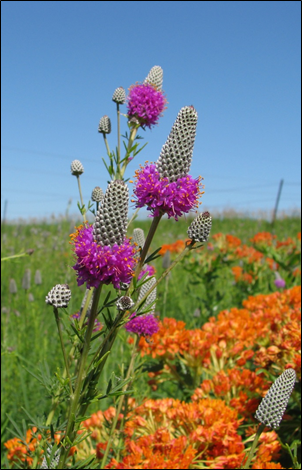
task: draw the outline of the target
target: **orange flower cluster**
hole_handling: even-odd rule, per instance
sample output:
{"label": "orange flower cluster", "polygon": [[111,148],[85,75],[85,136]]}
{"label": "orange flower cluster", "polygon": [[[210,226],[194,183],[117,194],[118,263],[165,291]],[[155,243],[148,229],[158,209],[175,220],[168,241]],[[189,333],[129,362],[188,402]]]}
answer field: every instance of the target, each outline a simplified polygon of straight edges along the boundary
{"label": "orange flower cluster", "polygon": [[238,266],[235,266],[231,268],[235,278],[236,283],[241,282],[245,282],[249,284],[251,284],[253,281],[253,276],[250,274],[244,271],[242,267]]}
{"label": "orange flower cluster", "polygon": [[301,335],[300,325],[301,321],[301,286],[296,286],[290,289],[268,295],[260,295],[250,298],[243,303],[243,309],[234,308],[220,312],[217,318],[213,317],[200,329],[186,330],[184,322],[169,318],[164,319],[158,332],[152,336],[152,341],[148,342],[142,337],[139,342],[139,346],[142,356],[147,355],[164,360],[169,372],[173,375],[173,365],[169,362],[178,357],[186,366],[197,368],[199,372],[206,370],[218,372],[230,365],[231,369],[235,363],[242,368],[248,360],[253,359],[258,366],[273,370],[274,374],[278,374],[288,367],[294,368],[297,374],[301,374],[301,357],[300,353]]}
{"label": "orange flower cluster", "polygon": [[27,430],[25,442],[16,437],[5,442],[4,445],[8,450],[7,455],[8,460],[12,463],[22,461],[26,466],[26,468],[31,466],[33,462],[32,454],[33,454],[42,435],[34,436],[38,428],[31,429]]}
{"label": "orange flower cluster", "polygon": [[186,242],[182,240],[178,240],[173,243],[169,244],[163,244],[159,252],[160,255],[164,255],[167,251],[170,251],[171,255],[173,253],[179,253],[183,251],[185,247]]}

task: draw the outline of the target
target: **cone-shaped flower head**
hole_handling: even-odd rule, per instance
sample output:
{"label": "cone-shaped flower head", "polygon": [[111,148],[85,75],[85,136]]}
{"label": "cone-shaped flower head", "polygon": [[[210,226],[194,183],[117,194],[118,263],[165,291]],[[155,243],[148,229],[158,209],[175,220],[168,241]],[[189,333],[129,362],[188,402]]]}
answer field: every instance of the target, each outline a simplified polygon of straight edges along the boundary
{"label": "cone-shaped flower head", "polygon": [[127,104],[128,110],[127,114],[130,122],[134,117],[142,128],[148,127],[150,128],[157,123],[165,108],[166,100],[162,91],[156,89],[155,87],[148,83],[134,85],[129,89],[128,102]]}
{"label": "cone-shaped flower head", "polygon": [[[139,292],[138,301],[140,301],[151,288],[156,284],[156,280],[155,277],[149,277],[148,275],[146,279],[148,279],[141,287]],[[149,305],[153,304],[151,308],[152,308],[151,312],[149,313],[154,313],[155,309],[155,304],[157,292],[156,286],[152,291],[147,297],[146,300],[143,305],[143,309],[145,310],[147,309]]]}
{"label": "cone-shaped flower head", "polygon": [[71,174],[77,176],[81,175],[84,171],[84,168],[82,164],[79,160],[73,160],[71,164]]}
{"label": "cone-shaped flower head", "polygon": [[111,132],[111,123],[110,118],[106,115],[104,115],[100,120],[98,130],[99,133],[108,134],[112,133]]}
{"label": "cone-shaped flower head", "polygon": [[31,271],[30,269],[26,269],[23,276],[22,281],[22,288],[26,290],[28,290],[30,289],[31,281]]}
{"label": "cone-shaped flower head", "polygon": [[145,244],[145,240],[144,231],[140,228],[135,228],[133,231],[133,241],[138,247],[143,248],[144,244]]}
{"label": "cone-shaped flower head", "polygon": [[118,87],[114,92],[112,99],[115,103],[120,104],[124,104],[126,100],[126,93],[124,88],[122,87]]}
{"label": "cone-shaped flower head", "polygon": [[289,400],[291,394],[295,384],[296,374],[294,369],[287,369],[280,375],[270,388],[265,396],[262,400],[256,412],[255,417],[263,424],[274,429],[278,427],[281,421]]}
{"label": "cone-shaped flower head", "polygon": [[171,183],[185,176],[189,173],[195,139],[198,115],[193,106],[188,106],[182,108],[179,112],[176,120],[172,127],[171,131],[166,142],[162,148],[160,155],[156,164],[156,168],[162,178],[167,177]]}
{"label": "cone-shaped flower head", "polygon": [[206,211],[198,215],[193,221],[190,225],[187,232],[189,238],[195,241],[200,242],[207,242],[211,230],[212,222],[212,218],[209,212]]}
{"label": "cone-shaped flower head", "polygon": [[48,294],[45,299],[46,303],[51,305],[57,308],[66,308],[71,298],[71,292],[68,285],[66,284],[59,284],[54,287],[51,290]]}
{"label": "cone-shaped flower head", "polygon": [[104,196],[104,194],[101,188],[97,186],[93,189],[92,194],[91,198],[93,202],[101,202],[103,200]]}
{"label": "cone-shaped flower head", "polygon": [[128,296],[121,296],[116,303],[117,308],[122,311],[129,310],[134,304],[133,300]]}
{"label": "cone-shaped flower head", "polygon": [[159,66],[156,66],[152,67],[143,83],[149,83],[149,84],[154,86],[157,90],[161,90],[162,89],[163,77],[163,69]]}
{"label": "cone-shaped flower head", "polygon": [[114,180],[109,183],[101,206],[96,215],[93,234],[97,243],[103,245],[109,245],[113,246],[115,244],[120,245],[123,243],[126,232],[127,226],[129,195],[129,190],[127,184],[121,180]]}
{"label": "cone-shaped flower head", "polygon": [[41,285],[42,283],[42,278],[41,271],[37,269],[35,273],[35,275],[34,280],[36,285]]}
{"label": "cone-shaped flower head", "polygon": [[9,292],[12,294],[16,294],[17,292],[17,285],[15,279],[11,278],[13,279],[10,279],[9,284]]}

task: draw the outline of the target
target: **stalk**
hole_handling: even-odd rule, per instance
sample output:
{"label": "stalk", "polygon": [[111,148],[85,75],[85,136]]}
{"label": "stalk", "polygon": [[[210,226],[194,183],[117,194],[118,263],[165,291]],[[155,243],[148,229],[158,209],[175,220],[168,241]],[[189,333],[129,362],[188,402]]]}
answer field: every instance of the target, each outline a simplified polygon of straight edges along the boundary
{"label": "stalk", "polygon": [[77,413],[77,409],[79,402],[84,376],[85,366],[88,354],[90,347],[90,342],[93,330],[95,319],[97,315],[98,304],[102,288],[102,284],[101,283],[95,291],[94,297],[88,324],[85,336],[82,354],[80,360],[76,383],[74,392],[71,396],[70,406],[69,408],[68,419],[65,436],[65,440],[67,441],[67,448],[64,448],[61,454],[59,463],[57,468],[64,468],[64,466],[69,448],[68,445],[68,441],[72,442],[74,438],[75,432],[74,427]]}

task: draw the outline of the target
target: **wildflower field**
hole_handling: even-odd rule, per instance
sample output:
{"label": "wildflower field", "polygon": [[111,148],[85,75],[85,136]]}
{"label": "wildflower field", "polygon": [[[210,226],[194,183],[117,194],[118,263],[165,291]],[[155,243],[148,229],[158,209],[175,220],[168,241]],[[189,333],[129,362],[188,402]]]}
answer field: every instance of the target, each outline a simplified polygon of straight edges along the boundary
{"label": "wildflower field", "polygon": [[[142,145],[138,129],[148,130],[158,123],[168,103],[162,89],[163,69],[154,65],[143,82],[130,86],[128,97],[123,87],[116,88],[111,99],[115,103],[118,134],[116,150],[110,150],[111,119],[106,115],[100,119],[98,130],[104,141],[107,157],[102,159],[110,178],[105,192],[98,186],[92,190],[91,201],[84,205],[81,188],[84,167],[78,159],[71,162],[71,176],[78,181],[80,220],[75,224],[65,218],[47,223],[2,225],[1,309],[2,345],[2,468],[186,469],[191,468],[300,468],[301,418],[301,237],[300,218],[285,217],[272,224],[262,220],[216,218],[208,211],[198,212],[204,188],[201,175],[189,175],[199,114],[192,105],[181,108],[156,162],[133,168],[133,180],[124,180],[125,170],[146,144]],[[141,207],[151,215],[145,221],[136,217]],[[120,135],[121,116],[127,119],[128,131]],[[134,216],[128,215],[130,193]],[[127,114],[122,114],[119,107],[127,103]]]}
{"label": "wildflower field", "polygon": [[[117,455],[113,454],[110,468],[239,468],[243,453],[256,426],[254,415],[259,402],[273,380],[289,365],[295,369],[300,380],[300,249],[300,220],[296,218],[277,220],[273,234],[267,221],[234,218],[213,220],[212,234],[207,245],[184,259],[158,289],[156,312],[161,321],[160,331],[148,342],[142,338],[139,343],[139,376],[131,388],[133,392],[128,400],[123,444],[118,428],[115,432],[115,440],[119,441]],[[24,408],[33,416],[39,415],[39,408],[48,410],[45,390],[32,374],[38,374],[46,360],[52,376],[63,364],[53,316],[44,301],[50,286],[57,282],[68,283],[73,294],[67,310],[70,316],[76,313],[84,291],[76,288],[76,278],[71,267],[74,262],[69,242],[69,233],[73,228],[73,223],[63,220],[57,223],[28,225],[7,225],[3,231],[2,257],[33,249],[33,254],[2,263],[2,469],[8,457],[11,467],[18,468],[16,456],[23,459],[24,467],[31,467],[28,449],[12,439],[17,433],[7,415],[15,422],[21,433],[29,428],[30,419]],[[267,430],[263,435],[255,468],[283,468],[278,462],[291,466],[287,452],[280,446],[300,439],[300,392],[297,386],[279,432]],[[114,419],[116,399],[112,396],[93,404],[92,416],[84,421],[84,427],[92,433],[80,446],[76,454],[82,459],[94,451],[99,460],[108,439],[108,424]],[[152,263],[158,276],[164,269],[163,264],[171,263],[185,245],[187,220],[172,223],[165,219],[154,241],[154,248],[161,246],[160,256]],[[113,354],[109,357],[104,370],[104,384],[111,378],[115,384],[130,360],[133,337],[121,329]],[[128,230],[139,227],[147,232],[151,221],[135,221]],[[276,271],[285,282],[285,288],[276,286]],[[38,442],[29,435],[28,440],[32,439],[31,450],[36,448]],[[122,413],[118,418],[121,427]]]}

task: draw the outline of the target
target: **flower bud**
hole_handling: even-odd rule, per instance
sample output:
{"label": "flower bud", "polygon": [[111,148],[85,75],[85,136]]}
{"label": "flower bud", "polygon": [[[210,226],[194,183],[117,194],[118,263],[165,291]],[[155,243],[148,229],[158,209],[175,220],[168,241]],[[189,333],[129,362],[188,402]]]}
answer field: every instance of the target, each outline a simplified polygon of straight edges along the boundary
{"label": "flower bud", "polygon": [[84,172],[84,168],[82,164],[79,160],[73,160],[71,164],[71,171],[72,175],[78,176],[82,174]]}
{"label": "flower bud", "polygon": [[100,119],[98,130],[99,133],[108,134],[112,133],[111,132],[111,123],[110,118],[106,115]]}
{"label": "flower bud", "polygon": [[209,237],[212,224],[212,217],[211,217],[209,212],[206,211],[198,215],[193,221],[190,225],[187,232],[189,238],[193,240],[194,241],[201,242],[205,242],[207,241]]}
{"label": "flower bud", "polygon": [[66,308],[71,298],[71,292],[68,285],[66,284],[59,284],[54,287],[51,290],[48,294],[45,299],[46,303],[53,306],[57,308]]}

